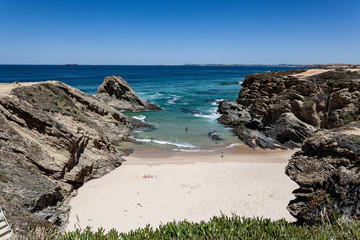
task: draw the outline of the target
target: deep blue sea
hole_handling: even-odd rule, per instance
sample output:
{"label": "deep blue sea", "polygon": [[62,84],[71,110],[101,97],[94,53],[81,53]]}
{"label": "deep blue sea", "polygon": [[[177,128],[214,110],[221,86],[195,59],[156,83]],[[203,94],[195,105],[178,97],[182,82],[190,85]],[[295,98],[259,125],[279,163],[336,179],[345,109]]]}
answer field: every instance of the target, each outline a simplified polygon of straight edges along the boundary
{"label": "deep blue sea", "polygon": [[[101,66],[95,66],[33,65],[0,65],[0,83],[11,83],[15,81],[24,82],[55,80],[63,82],[79,89],[89,94],[95,95],[98,87],[103,81],[106,76],[113,75],[120,76],[126,80],[139,96],[160,106],[164,110],[155,112],[125,113],[125,114],[145,121],[153,126],[152,130],[142,131],[136,131],[133,137],[138,143],[138,147],[148,147],[178,149],[184,151],[196,151],[200,149],[229,146],[241,143],[238,139],[232,135],[230,130],[217,122],[218,115],[217,110],[217,102],[223,100],[235,100],[241,88],[241,83],[247,74],[268,72],[278,70],[286,70],[293,69],[292,67],[256,66]],[[224,140],[218,143],[213,142],[207,134],[215,130]],[[188,131],[184,130],[188,125]]]}

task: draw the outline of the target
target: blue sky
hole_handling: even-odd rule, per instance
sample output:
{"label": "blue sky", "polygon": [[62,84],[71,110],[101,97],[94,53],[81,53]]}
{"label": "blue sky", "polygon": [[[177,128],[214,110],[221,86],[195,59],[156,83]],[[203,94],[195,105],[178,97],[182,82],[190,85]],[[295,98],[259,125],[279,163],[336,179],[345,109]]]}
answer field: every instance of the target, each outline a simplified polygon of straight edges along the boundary
{"label": "blue sky", "polygon": [[117,1],[33,0],[0,0],[0,64],[61,64],[68,63],[91,64],[164,64],[213,63],[264,64],[295,63],[299,64],[322,63],[351,63],[360,64],[360,0],[354,0],[209,0],[205,1],[199,0],[156,1],[144,0]]}

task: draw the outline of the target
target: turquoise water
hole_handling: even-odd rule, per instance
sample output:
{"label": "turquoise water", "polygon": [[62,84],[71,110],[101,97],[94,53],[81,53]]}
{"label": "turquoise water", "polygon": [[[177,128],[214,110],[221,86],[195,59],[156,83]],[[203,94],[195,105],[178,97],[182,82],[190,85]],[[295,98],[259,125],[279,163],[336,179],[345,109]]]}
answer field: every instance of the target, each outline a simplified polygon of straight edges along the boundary
{"label": "turquoise water", "polygon": [[[138,148],[149,147],[179,149],[183,151],[195,151],[199,149],[227,146],[240,143],[238,139],[232,135],[230,130],[217,122],[218,115],[217,110],[217,102],[223,100],[235,100],[241,88],[241,83],[247,74],[293,69],[289,67],[257,66],[62,66],[0,65],[0,82],[6,82],[11,83],[15,81],[21,82],[55,80],[62,81],[87,93],[95,95],[98,87],[107,75],[115,75],[123,77],[138,94],[139,96],[156,104],[163,108],[163,111],[134,113],[125,113],[126,115],[134,117],[152,125],[152,129],[136,131],[133,137]],[[216,143],[209,138],[208,133],[214,131],[224,140]],[[187,125],[189,131],[184,131]]]}

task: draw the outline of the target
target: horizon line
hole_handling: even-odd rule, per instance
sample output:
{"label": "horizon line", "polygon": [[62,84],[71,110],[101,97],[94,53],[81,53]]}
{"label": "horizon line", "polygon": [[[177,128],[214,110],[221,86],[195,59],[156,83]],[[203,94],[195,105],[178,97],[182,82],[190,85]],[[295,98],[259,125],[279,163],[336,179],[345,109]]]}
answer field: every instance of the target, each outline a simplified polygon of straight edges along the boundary
{"label": "horizon line", "polygon": [[0,65],[23,65],[44,66],[294,66],[315,65],[360,65],[360,64],[346,63],[300,63],[302,64],[294,63],[288,64],[284,63],[276,64],[252,63],[240,64],[234,63],[228,64],[230,63],[197,63],[175,64],[88,64],[66,63],[61,63],[57,64],[53,63],[49,64],[39,63],[0,63]]}

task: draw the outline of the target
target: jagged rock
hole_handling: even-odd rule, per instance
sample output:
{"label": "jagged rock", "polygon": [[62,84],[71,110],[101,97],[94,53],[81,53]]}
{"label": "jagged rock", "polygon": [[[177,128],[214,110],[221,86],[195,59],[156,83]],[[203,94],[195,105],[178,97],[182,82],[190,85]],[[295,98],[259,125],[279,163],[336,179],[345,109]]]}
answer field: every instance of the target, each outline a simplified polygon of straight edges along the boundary
{"label": "jagged rock", "polygon": [[125,80],[120,77],[116,76],[107,76],[104,81],[99,87],[97,92],[96,97],[102,100],[114,108],[120,111],[132,112],[143,111],[150,111],[161,110],[161,108],[156,105],[149,102],[139,97],[133,89],[129,85]]}
{"label": "jagged rock", "polygon": [[23,229],[27,228],[26,224],[39,224],[41,219],[33,216],[36,214],[53,223],[61,225],[65,223],[68,209],[62,203],[70,196],[72,191],[90,179],[100,177],[119,166],[123,160],[120,153],[114,146],[128,137],[136,127],[147,125],[135,119],[128,118],[105,103],[68,85],[59,82],[49,81],[50,82],[24,84],[20,87],[15,87],[9,84],[1,84],[0,111],[0,204],[7,212],[9,219],[15,226]]}
{"label": "jagged rock", "polygon": [[327,130],[320,130],[304,141],[301,151],[298,151],[290,160],[286,168],[286,174],[301,187],[292,193],[297,197],[289,203],[288,208],[291,214],[301,222],[306,222],[310,224],[318,223],[328,218],[341,217],[349,220],[354,219],[360,219],[360,121],[346,126],[341,129]]}
{"label": "jagged rock", "polygon": [[223,138],[219,136],[218,132],[215,130],[213,131],[208,133],[208,135],[210,138],[210,139],[216,143],[218,143],[223,140]]}
{"label": "jagged rock", "polygon": [[322,128],[329,129],[342,126],[360,118],[360,77],[359,70],[354,69],[350,71],[336,70],[315,70],[297,70],[248,75],[243,82],[237,101],[227,102],[220,102],[218,111],[223,115],[218,120],[223,124],[231,126],[238,137],[251,147],[259,146],[263,148],[287,148],[300,147],[304,139],[312,135],[314,131]]}

